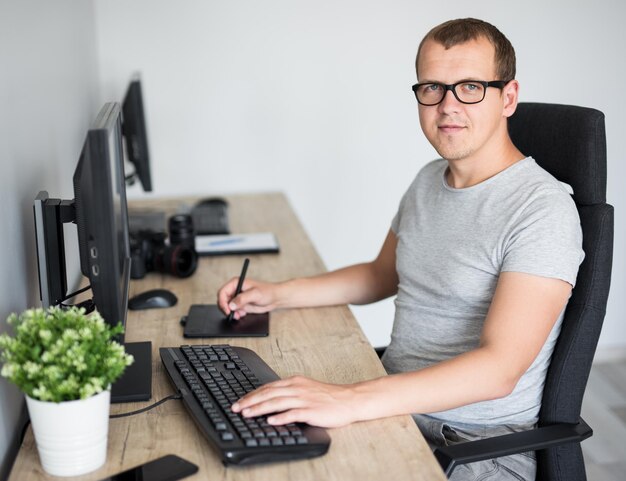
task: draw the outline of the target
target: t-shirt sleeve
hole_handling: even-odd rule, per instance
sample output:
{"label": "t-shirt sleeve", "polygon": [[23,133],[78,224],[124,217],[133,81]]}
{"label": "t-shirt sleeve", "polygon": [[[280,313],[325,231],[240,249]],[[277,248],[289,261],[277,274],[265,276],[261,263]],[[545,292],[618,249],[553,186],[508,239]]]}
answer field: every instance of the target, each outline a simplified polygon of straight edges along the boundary
{"label": "t-shirt sleeve", "polygon": [[399,231],[402,214],[404,210],[408,193],[408,190],[403,196],[400,202],[398,210],[392,220],[391,225],[391,229],[397,237]]}
{"label": "t-shirt sleeve", "polygon": [[521,272],[546,277],[561,279],[574,286],[579,266],[585,256],[582,247],[582,234],[578,212],[572,199],[564,192],[555,191],[536,198],[529,204],[514,224],[505,247],[501,271]]}

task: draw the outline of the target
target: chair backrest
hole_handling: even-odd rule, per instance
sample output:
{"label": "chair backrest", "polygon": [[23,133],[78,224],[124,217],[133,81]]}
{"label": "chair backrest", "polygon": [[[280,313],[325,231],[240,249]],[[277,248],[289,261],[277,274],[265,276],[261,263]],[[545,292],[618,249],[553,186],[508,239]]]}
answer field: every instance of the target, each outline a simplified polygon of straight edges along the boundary
{"label": "chair backrest", "polygon": [[[566,309],[561,332],[555,348],[547,375],[539,419],[540,426],[562,422],[577,423],[580,416],[582,401],[605,314],[611,275],[613,243],[613,209],[606,201],[606,140],[603,113],[593,109],[574,106],[534,103],[520,103],[515,114],[509,120],[509,131],[514,144],[526,155],[530,155],[545,169],[558,179],[572,186],[581,222],[585,258],[579,270],[576,284]],[[576,444],[538,452],[538,480],[572,480],[586,479],[580,446]]]}

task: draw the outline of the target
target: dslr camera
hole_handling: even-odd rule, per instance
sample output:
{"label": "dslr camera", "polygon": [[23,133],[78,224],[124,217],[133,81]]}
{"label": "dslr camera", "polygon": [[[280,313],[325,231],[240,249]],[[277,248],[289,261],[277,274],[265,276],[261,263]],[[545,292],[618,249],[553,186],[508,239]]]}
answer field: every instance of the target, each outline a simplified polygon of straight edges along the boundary
{"label": "dslr camera", "polygon": [[141,230],[130,233],[131,267],[131,279],[141,279],[149,272],[153,271],[170,274],[177,277],[184,278],[191,276],[195,271],[197,267],[198,256],[195,250],[195,235],[192,218],[187,214],[176,214],[169,219],[169,244],[166,240],[168,236],[166,232],[149,230]]}

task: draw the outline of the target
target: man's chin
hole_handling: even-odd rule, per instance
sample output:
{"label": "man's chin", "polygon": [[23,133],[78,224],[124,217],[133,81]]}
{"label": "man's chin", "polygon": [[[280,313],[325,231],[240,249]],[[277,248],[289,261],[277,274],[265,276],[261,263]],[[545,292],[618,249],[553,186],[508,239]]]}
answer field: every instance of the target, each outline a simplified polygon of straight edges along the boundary
{"label": "man's chin", "polygon": [[455,161],[462,160],[470,156],[472,152],[468,149],[436,149],[439,155],[444,159],[448,161]]}

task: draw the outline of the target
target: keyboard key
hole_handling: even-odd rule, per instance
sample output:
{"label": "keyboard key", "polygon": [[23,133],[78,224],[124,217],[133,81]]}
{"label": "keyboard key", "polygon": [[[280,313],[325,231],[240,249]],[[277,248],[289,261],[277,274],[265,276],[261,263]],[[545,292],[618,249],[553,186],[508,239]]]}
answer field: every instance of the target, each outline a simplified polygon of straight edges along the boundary
{"label": "keyboard key", "polygon": [[225,431],[227,428],[227,426],[225,422],[218,422],[214,424],[216,425],[215,426],[216,430],[221,431]]}

